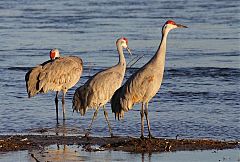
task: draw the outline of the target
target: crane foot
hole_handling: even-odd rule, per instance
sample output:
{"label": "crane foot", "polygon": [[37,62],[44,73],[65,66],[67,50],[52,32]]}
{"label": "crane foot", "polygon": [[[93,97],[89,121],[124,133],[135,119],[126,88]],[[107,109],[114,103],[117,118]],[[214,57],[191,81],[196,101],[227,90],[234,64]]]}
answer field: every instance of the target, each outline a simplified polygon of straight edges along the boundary
{"label": "crane foot", "polygon": [[141,134],[140,139],[144,140],[142,139],[144,139],[146,138],[142,135]]}
{"label": "crane foot", "polygon": [[157,139],[155,137],[150,134],[148,136],[149,139]]}
{"label": "crane foot", "polygon": [[110,137],[113,138],[114,137],[113,133],[110,133]]}
{"label": "crane foot", "polygon": [[86,134],[85,132],[84,138],[89,138],[90,134],[88,131]]}

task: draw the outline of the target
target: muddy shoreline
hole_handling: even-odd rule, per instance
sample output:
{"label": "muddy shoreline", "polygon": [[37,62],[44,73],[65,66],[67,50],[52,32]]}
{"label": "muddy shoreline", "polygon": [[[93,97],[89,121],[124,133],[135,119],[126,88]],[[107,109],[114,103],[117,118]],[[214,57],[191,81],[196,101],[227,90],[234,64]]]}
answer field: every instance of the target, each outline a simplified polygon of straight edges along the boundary
{"label": "muddy shoreline", "polygon": [[[185,151],[200,150],[209,150],[214,149],[218,150],[227,149],[240,148],[240,141],[221,141],[206,139],[169,139],[161,138],[147,139],[149,138],[143,139],[123,136],[119,137],[91,137],[69,136],[47,135],[0,135],[0,152],[4,152],[24,150],[36,150],[41,149],[50,145],[56,144],[61,145],[77,145],[81,146],[86,151],[93,151],[108,150],[123,151],[135,153],[152,152],[180,151],[187,150]],[[91,147],[95,145],[101,146],[97,150],[93,147]]]}

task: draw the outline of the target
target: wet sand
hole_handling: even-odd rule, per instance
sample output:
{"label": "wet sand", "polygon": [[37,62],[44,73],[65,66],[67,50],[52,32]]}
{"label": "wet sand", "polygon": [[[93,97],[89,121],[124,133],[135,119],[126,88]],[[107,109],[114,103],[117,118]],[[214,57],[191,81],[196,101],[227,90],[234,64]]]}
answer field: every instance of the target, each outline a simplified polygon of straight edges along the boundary
{"label": "wet sand", "polygon": [[[0,135],[0,152],[16,151],[23,150],[34,150],[41,149],[48,146],[55,144],[60,145],[78,145],[82,147],[86,151],[112,150],[117,151],[123,151],[135,153],[145,153],[173,151],[183,151],[204,150],[208,150],[215,149],[219,150],[226,149],[231,149],[240,147],[240,141],[221,141],[206,139],[171,139],[159,138],[149,139],[147,138],[143,139],[123,136],[119,137],[91,137],[73,136],[43,135]],[[94,146],[101,146],[96,149]]]}

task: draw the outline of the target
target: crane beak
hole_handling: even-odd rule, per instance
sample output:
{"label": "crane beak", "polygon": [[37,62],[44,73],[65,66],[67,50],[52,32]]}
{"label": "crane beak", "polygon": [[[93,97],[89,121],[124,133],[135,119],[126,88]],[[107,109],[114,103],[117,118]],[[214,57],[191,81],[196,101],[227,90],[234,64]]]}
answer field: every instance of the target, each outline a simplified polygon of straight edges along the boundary
{"label": "crane beak", "polygon": [[128,54],[132,55],[131,50],[127,47],[126,50],[130,53]]}
{"label": "crane beak", "polygon": [[180,24],[176,24],[177,27],[180,28],[188,28],[188,27]]}

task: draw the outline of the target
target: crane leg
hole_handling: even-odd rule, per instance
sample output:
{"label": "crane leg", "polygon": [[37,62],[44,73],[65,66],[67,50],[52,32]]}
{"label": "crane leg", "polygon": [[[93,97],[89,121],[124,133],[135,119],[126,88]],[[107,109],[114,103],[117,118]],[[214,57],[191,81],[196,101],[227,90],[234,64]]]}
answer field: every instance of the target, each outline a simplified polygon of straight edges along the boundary
{"label": "crane leg", "polygon": [[94,113],[93,117],[92,118],[91,124],[89,125],[88,130],[91,130],[92,128],[92,126],[93,122],[97,116],[99,108],[99,106]]}
{"label": "crane leg", "polygon": [[145,108],[145,110],[144,111],[147,123],[149,135],[149,138],[153,138],[152,134],[151,136],[150,127],[150,122],[148,116],[148,103],[147,101]]}
{"label": "crane leg", "polygon": [[58,121],[58,90],[56,93],[55,100],[56,112],[56,116],[57,124],[59,124]]}
{"label": "crane leg", "polygon": [[62,108],[63,116],[63,120],[65,120],[65,93],[63,91],[62,100]]}
{"label": "crane leg", "polygon": [[140,110],[141,120],[141,134],[140,138],[143,139],[144,137],[144,103],[142,103],[141,112]]}
{"label": "crane leg", "polygon": [[113,135],[112,131],[108,117],[108,114],[105,108],[105,105],[103,105],[104,115],[106,120],[108,124],[110,135],[112,138],[113,136]]}

